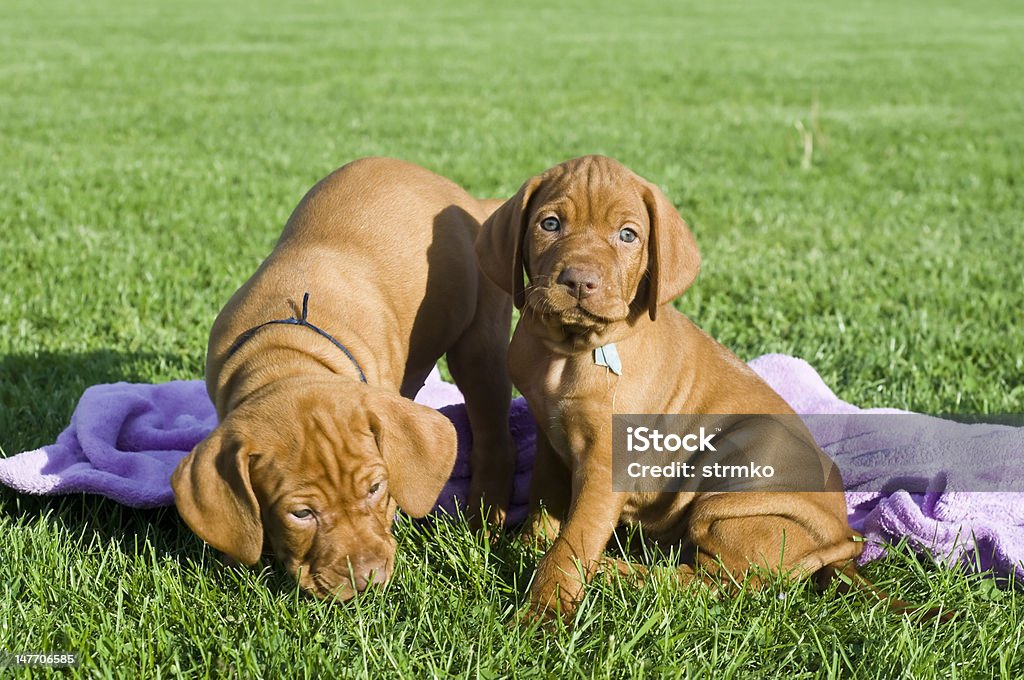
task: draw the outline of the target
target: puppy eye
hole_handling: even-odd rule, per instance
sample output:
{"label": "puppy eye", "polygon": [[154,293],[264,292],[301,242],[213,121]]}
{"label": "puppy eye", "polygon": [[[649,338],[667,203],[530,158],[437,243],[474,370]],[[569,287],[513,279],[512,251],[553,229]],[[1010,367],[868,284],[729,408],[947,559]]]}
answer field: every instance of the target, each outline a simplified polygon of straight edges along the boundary
{"label": "puppy eye", "polygon": [[624,228],[620,230],[619,235],[620,240],[626,243],[631,243],[635,241],[638,237],[637,233],[633,229],[629,228]]}
{"label": "puppy eye", "polygon": [[292,516],[299,519],[304,519],[309,517],[313,514],[311,510],[307,508],[308,509],[304,509],[296,510],[291,512]]}
{"label": "puppy eye", "polygon": [[550,232],[554,232],[560,230],[560,222],[558,218],[553,216],[550,216],[543,219],[540,223],[541,228],[545,231]]}
{"label": "puppy eye", "polygon": [[370,486],[368,492],[368,496],[372,496],[376,494],[379,490],[381,486],[381,482],[376,482]]}

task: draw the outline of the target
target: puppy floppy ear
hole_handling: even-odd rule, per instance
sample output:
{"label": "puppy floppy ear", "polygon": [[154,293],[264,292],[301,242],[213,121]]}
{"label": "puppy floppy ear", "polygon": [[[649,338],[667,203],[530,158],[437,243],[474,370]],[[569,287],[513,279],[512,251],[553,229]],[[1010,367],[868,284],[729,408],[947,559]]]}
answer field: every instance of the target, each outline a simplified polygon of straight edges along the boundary
{"label": "puppy floppy ear", "polygon": [[504,203],[485,220],[476,241],[476,250],[480,268],[489,279],[512,296],[515,306],[521,309],[525,300],[525,289],[523,279],[526,272],[523,254],[526,221],[529,217],[528,202],[542,182],[541,176],[536,176],[524,183],[515,196]]}
{"label": "puppy floppy ear", "polygon": [[170,480],[179,513],[191,529],[208,544],[237,561],[250,566],[259,560],[263,544],[263,530],[258,503],[251,485],[249,471],[251,454],[248,445],[238,436],[219,427],[180,461]]}
{"label": "puppy floppy ear", "polygon": [[654,184],[640,179],[642,196],[648,212],[650,227],[648,261],[649,283],[647,308],[651,319],[655,321],[658,308],[669,303],[684,293],[691,285],[699,273],[701,258],[695,239],[676,209],[662,191]]}
{"label": "puppy floppy ear", "polygon": [[453,469],[457,451],[457,436],[452,421],[437,411],[404,398],[390,395],[380,395],[372,402],[369,422],[388,473],[388,490],[403,511],[414,517],[426,516],[434,506]]}

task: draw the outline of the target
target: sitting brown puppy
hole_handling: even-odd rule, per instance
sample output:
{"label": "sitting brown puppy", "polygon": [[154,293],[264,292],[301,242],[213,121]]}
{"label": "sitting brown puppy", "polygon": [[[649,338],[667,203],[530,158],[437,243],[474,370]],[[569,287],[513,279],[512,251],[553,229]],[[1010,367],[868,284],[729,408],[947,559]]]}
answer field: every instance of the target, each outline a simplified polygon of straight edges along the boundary
{"label": "sitting brown puppy", "polygon": [[446,353],[451,374],[464,394],[474,437],[472,509],[487,503],[496,522],[507,506],[515,455],[507,424],[512,387],[504,369],[512,308],[507,296],[478,272],[473,243],[489,209],[453,183],[413,164],[387,159],[364,159],[342,167],[312,188],[296,208],[273,252],[218,316],[210,337],[206,377],[220,425],[182,461],[172,478],[177,507],[188,525],[206,542],[242,564],[256,563],[266,544],[305,590],[324,598],[346,599],[392,574],[395,544],[390,531],[397,507],[416,517],[430,511],[450,473],[457,453],[455,427],[439,412],[411,401],[437,360]]}
{"label": "sitting brown puppy", "polygon": [[[677,546],[696,563],[679,567],[684,579],[699,574],[714,581],[743,580],[753,566],[796,577],[811,575],[827,580],[837,569],[855,577],[851,561],[863,550],[847,520],[841,479],[801,423],[794,436],[801,446],[812,446],[819,476],[818,491],[719,493],[710,492],[648,493],[613,491],[613,414],[793,414],[787,404],[745,364],[669,304],[692,284],[699,271],[700,255],[688,227],[660,190],[612,159],[592,155],[565,162],[526,182],[518,192],[487,219],[476,245],[483,271],[510,294],[522,312],[509,351],[509,372],[538,422],[537,455],[530,495],[531,518],[527,533],[553,543],[539,565],[530,596],[532,612],[542,615],[571,611],[582,592],[579,564],[588,580],[606,559],[602,555],[617,525],[641,523],[646,537]],[[734,429],[733,440],[757,447],[757,439]]]}

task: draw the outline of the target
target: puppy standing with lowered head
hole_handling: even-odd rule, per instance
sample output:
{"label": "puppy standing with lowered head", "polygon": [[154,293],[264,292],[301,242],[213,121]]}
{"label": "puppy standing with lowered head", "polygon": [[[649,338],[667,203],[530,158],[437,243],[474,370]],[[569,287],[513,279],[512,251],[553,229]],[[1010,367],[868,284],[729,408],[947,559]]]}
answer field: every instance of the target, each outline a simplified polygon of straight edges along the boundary
{"label": "puppy standing with lowered head", "polygon": [[398,507],[414,517],[430,511],[450,473],[456,456],[456,434],[449,420],[434,410],[411,401],[438,359],[446,354],[451,373],[464,395],[473,433],[471,509],[489,506],[491,521],[500,522],[508,502],[515,456],[507,425],[511,386],[504,369],[512,307],[506,295],[479,273],[473,247],[480,223],[494,206],[477,202],[457,185],[413,164],[373,157],[348,164],[312,187],[292,214],[274,250],[217,317],[209,341],[206,381],[219,418],[219,426],[182,461],[171,480],[179,513],[199,537],[237,562],[253,565],[268,548],[305,589],[318,597],[344,599],[391,576],[396,548],[390,529]]}
{"label": "puppy standing with lowered head", "polygon": [[[584,585],[577,563],[588,580],[606,560],[602,554],[618,524],[641,524],[646,537],[680,548],[694,563],[678,568],[684,579],[700,575],[742,580],[753,566],[798,577],[813,575],[825,581],[838,569],[857,579],[851,562],[863,550],[848,522],[841,479],[800,423],[796,438],[821,464],[820,491],[717,493],[615,493],[612,476],[612,414],[793,414],[787,404],[745,364],[670,305],[696,278],[701,260],[694,239],[681,217],[660,190],[612,159],[592,155],[566,162],[532,178],[485,222],[476,247],[485,274],[511,294],[521,314],[509,351],[510,377],[527,400],[538,426],[537,455],[530,495],[531,513],[527,534],[552,543],[540,563],[529,595],[533,615],[548,616],[571,613]],[[741,419],[729,436],[752,447],[759,444]]]}

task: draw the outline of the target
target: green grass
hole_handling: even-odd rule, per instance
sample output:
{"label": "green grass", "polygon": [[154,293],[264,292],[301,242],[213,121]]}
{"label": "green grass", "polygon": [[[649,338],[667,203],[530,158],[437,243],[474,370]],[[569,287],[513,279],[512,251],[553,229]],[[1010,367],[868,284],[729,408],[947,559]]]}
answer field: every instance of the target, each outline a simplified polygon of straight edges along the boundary
{"label": "green grass", "polygon": [[[1014,2],[728,2],[538,3],[405,2],[370,8],[364,3],[170,2],[153,5],[105,0],[84,3],[12,0],[0,6],[0,450],[6,455],[54,441],[86,385],[119,380],[154,382],[201,377],[208,328],[223,303],[269,252],[289,212],[310,184],[345,161],[371,153],[406,158],[445,174],[480,196],[508,196],[529,176],[570,156],[609,153],[663,187],[691,224],[704,254],[703,274],[679,307],[743,358],[781,351],[807,358],[844,400],[933,412],[1024,412],[1024,185],[1024,41],[1024,11]],[[979,677],[1024,675],[1024,606],[1019,593],[899,551],[867,573],[904,598],[957,606],[965,615],[949,626],[912,623],[867,600],[777,584],[763,593],[720,599],[701,589],[682,591],[667,584],[594,586],[573,629],[544,635],[510,625],[538,558],[505,537],[489,548],[460,525],[399,529],[400,565],[393,584],[351,606],[330,607],[299,597],[282,575],[225,572],[171,511],[136,512],[96,498],[30,499],[0,491],[0,650],[78,650],[85,675],[278,677],[330,675],[493,676]]]}

